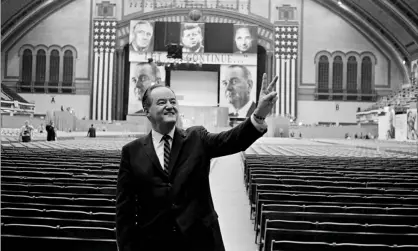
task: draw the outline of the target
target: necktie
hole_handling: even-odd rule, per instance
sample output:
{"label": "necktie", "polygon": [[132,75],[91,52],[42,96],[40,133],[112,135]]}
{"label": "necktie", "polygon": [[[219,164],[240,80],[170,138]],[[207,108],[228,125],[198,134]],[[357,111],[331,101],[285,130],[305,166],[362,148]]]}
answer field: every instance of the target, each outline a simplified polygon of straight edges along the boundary
{"label": "necktie", "polygon": [[168,135],[164,135],[162,139],[163,139],[164,143],[164,170],[168,172],[168,166],[170,158],[170,150],[171,152],[170,146],[170,142],[168,141],[172,138]]}

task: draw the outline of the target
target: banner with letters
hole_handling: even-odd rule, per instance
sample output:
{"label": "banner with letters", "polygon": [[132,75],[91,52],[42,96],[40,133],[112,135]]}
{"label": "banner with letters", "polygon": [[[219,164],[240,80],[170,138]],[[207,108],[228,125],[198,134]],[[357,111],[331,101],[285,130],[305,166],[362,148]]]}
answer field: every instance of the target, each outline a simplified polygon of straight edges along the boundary
{"label": "banner with letters", "polygon": [[[246,118],[255,108],[257,84],[257,56],[258,26],[253,25],[222,23],[157,22],[145,20],[132,20],[130,24],[129,45],[130,77],[130,82],[128,108],[128,114],[139,114],[143,112],[142,101],[142,96],[148,86],[159,83],[165,85],[165,68],[178,64],[211,65],[220,65],[220,69],[218,83],[214,82],[218,87],[219,106],[229,107],[230,117]],[[179,44],[183,46],[182,59],[167,58],[167,44]],[[150,64],[150,58],[154,63]]]}

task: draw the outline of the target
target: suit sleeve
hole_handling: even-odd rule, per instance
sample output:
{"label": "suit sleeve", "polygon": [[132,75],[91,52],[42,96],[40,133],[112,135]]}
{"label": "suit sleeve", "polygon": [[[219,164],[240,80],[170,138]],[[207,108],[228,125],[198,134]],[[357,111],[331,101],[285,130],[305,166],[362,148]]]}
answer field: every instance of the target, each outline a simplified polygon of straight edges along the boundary
{"label": "suit sleeve", "polygon": [[210,155],[211,158],[214,158],[232,154],[244,151],[267,132],[267,128],[259,128],[255,126],[251,118],[247,118],[246,120],[234,128],[224,132],[218,133],[209,133],[205,128],[201,127],[200,134],[201,140],[203,141],[207,151]]}
{"label": "suit sleeve", "polygon": [[132,173],[131,167],[129,161],[129,154],[128,149],[125,145],[122,150],[120,165],[117,181],[116,204],[116,236],[118,248],[119,251],[130,251],[134,249],[135,231],[135,199],[133,182],[131,173]]}

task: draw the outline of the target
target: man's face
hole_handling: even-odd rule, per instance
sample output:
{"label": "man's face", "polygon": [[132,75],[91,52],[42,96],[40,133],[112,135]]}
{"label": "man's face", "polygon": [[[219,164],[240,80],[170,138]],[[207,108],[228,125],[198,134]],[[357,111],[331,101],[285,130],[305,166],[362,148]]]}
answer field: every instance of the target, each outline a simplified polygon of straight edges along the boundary
{"label": "man's face", "polygon": [[147,115],[151,121],[157,124],[167,123],[171,123],[175,124],[177,120],[178,114],[178,106],[176,98],[174,93],[168,88],[164,87],[160,87],[155,89],[151,91],[150,97],[152,102],[148,112],[147,110]]}
{"label": "man's face", "polygon": [[247,51],[251,48],[252,44],[252,37],[250,32],[248,28],[238,28],[235,35],[235,42],[238,49],[243,52]]}
{"label": "man's face", "polygon": [[29,122],[27,121],[25,121],[25,126],[28,126],[29,124]]}
{"label": "man's face", "polygon": [[182,43],[183,43],[185,47],[187,47],[191,48],[200,46],[202,39],[200,28],[196,27],[197,28],[189,29],[185,29],[183,32]]}
{"label": "man's face", "polygon": [[146,65],[139,65],[136,70],[135,76],[132,80],[132,81],[135,86],[134,92],[138,98],[138,100],[142,100],[142,97],[148,87],[158,82],[159,76],[154,76],[152,66],[148,64],[144,64]]}
{"label": "man's face", "polygon": [[153,29],[152,29],[151,25],[145,24],[140,24],[135,27],[134,34],[135,38],[134,41],[138,47],[139,47],[143,48],[148,46],[152,37],[153,33]]}
{"label": "man's face", "polygon": [[244,106],[248,102],[250,98],[250,94],[252,87],[252,81],[245,78],[244,71],[238,67],[228,68],[223,83],[225,87],[225,95],[229,103],[231,103],[234,107],[238,109]]}

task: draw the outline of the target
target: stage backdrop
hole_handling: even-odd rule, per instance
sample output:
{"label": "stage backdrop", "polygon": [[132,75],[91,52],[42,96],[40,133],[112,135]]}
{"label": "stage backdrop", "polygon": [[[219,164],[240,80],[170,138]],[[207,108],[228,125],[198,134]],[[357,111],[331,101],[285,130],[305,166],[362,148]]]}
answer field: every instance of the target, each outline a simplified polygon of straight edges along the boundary
{"label": "stage backdrop", "polygon": [[[201,105],[229,107],[231,116],[238,117],[246,117],[255,108],[257,84],[257,26],[251,25],[242,25],[219,23],[190,23],[168,22],[151,22],[143,20],[133,20],[130,24],[130,43],[129,60],[131,64],[130,71],[130,90],[128,108],[128,114],[140,113],[142,109],[142,95],[148,86],[159,83],[165,84],[166,70],[171,72],[170,83],[180,97],[178,102],[193,106],[203,106]],[[187,81],[181,75],[181,71],[177,71],[173,64],[222,65],[216,77],[208,72],[199,71],[191,74],[184,73],[184,66],[182,72],[188,76]],[[172,43],[183,45],[183,60],[167,58],[167,45]],[[211,95],[206,95],[202,90],[209,90]],[[149,59],[153,59],[153,63],[148,63]]]}

